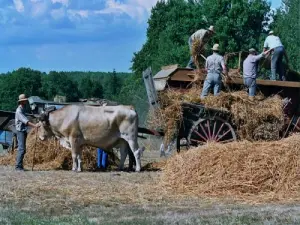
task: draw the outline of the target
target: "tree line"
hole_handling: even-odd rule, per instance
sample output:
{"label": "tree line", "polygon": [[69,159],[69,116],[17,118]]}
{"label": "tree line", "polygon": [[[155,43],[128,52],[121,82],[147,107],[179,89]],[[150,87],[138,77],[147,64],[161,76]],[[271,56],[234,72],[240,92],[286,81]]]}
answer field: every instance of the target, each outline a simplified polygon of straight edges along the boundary
{"label": "tree line", "polygon": [[118,73],[114,70],[112,73],[96,72],[62,72],[52,71],[47,74],[47,73],[42,72],[28,68],[20,68],[14,71],[3,74],[0,74],[0,108],[3,110],[14,110],[16,106],[16,101],[20,93],[24,93],[28,96],[39,96],[44,99],[53,101],[54,97],[58,95],[66,96],[67,101],[71,102],[75,102],[79,100],[79,98],[105,98],[115,100],[117,99],[123,85],[127,78],[132,75],[129,73]]}

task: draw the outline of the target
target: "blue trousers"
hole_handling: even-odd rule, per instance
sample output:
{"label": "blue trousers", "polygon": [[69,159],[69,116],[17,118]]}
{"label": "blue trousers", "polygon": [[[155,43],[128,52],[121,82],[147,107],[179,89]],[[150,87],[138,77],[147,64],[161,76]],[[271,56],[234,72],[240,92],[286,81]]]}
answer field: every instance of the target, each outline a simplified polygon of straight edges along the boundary
{"label": "blue trousers", "polygon": [[17,154],[16,163],[16,169],[23,169],[23,161],[26,151],[26,145],[27,133],[26,131],[20,132],[22,131],[17,131],[18,150]]}
{"label": "blue trousers", "polygon": [[208,95],[209,92],[211,87],[213,87],[214,94],[215,96],[219,95],[221,87],[222,82],[221,79],[221,75],[217,73],[208,73],[208,74],[204,82],[203,89],[201,94],[201,98],[203,98]]}
{"label": "blue trousers", "polygon": [[[189,68],[197,68],[195,66],[193,57],[191,56],[189,61],[186,67]],[[188,42],[190,53],[192,53],[192,49],[193,43],[191,37],[190,37],[188,41]]]}
{"label": "blue trousers", "polygon": [[284,75],[284,70],[282,62],[285,50],[283,46],[280,46],[275,48],[273,54],[272,53],[271,64],[271,80],[276,80],[276,71],[279,75],[279,79],[283,81],[287,80],[286,79]]}
{"label": "blue trousers", "polygon": [[244,78],[244,84],[248,87],[249,91],[249,96],[255,96],[256,92],[256,79],[254,78],[246,77],[248,78]]}

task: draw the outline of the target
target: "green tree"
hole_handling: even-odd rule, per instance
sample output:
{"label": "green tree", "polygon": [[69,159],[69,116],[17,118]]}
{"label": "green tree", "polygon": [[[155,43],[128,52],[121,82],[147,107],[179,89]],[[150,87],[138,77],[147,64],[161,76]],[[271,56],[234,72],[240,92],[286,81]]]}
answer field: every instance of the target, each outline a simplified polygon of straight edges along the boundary
{"label": "green tree", "polygon": [[42,82],[42,88],[44,95],[47,99],[52,100],[57,95],[67,96],[66,97],[68,102],[69,101],[78,101],[80,93],[79,92],[77,85],[77,83],[70,79],[66,73],[62,72],[51,71],[48,75],[44,76]]}
{"label": "green tree", "polygon": [[81,97],[86,98],[92,98],[90,97],[99,98],[103,98],[103,88],[100,82],[96,80],[94,81],[92,80],[90,76],[85,76],[81,81],[80,83],[79,90],[81,94]]}
{"label": "green tree", "polygon": [[300,0],[282,0],[282,6],[277,12],[275,16],[273,24],[272,23],[271,28],[274,28],[275,33],[280,37],[285,47],[289,57],[289,65],[292,69],[300,71],[300,25],[299,27],[300,19]]}
{"label": "green tree", "polygon": [[115,70],[115,68],[112,73],[109,76],[106,82],[105,88],[106,86],[107,88],[105,89],[106,97],[106,98],[116,100],[116,98],[120,91],[122,84],[120,79]]}
{"label": "green tree", "polygon": [[17,103],[18,96],[22,93],[24,93],[28,96],[36,95],[43,96],[42,89],[41,91],[42,84],[41,79],[42,81],[42,73],[39,71],[33,70],[29,68],[21,68],[17,70],[7,74],[1,75],[0,84],[0,109],[5,110],[15,110]]}
{"label": "green tree", "polygon": [[[195,0],[168,0],[166,1],[159,1],[152,10],[150,18],[148,22],[149,26],[147,30],[147,39],[141,50],[133,55],[132,68],[137,75],[141,76],[143,70],[151,66],[154,73],[158,72],[162,66],[170,64],[178,64],[185,67],[189,59],[190,55],[188,47],[188,37],[197,30],[202,28],[206,28],[210,25],[214,25],[217,33],[208,45],[211,46],[215,43],[219,43],[221,48],[221,52],[232,52],[249,49],[249,47],[260,48],[261,34],[264,27],[268,21],[268,13],[270,10],[270,4],[265,0],[203,0],[199,1]],[[206,55],[211,53],[209,49]]]}

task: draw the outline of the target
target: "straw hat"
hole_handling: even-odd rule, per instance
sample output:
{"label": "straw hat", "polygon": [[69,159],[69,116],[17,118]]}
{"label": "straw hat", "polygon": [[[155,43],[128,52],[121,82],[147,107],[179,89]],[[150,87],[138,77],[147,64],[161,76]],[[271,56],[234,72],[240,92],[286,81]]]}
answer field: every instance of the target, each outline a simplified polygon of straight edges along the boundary
{"label": "straw hat", "polygon": [[25,94],[21,94],[20,93],[18,102],[27,101],[28,101],[28,97],[27,99]]}
{"label": "straw hat", "polygon": [[207,29],[210,31],[214,33],[215,33],[214,26],[211,26]]}
{"label": "straw hat", "polygon": [[255,53],[257,51],[253,48],[250,48],[249,51],[251,53]]}
{"label": "straw hat", "polygon": [[219,44],[214,44],[212,50],[215,51],[219,51]]}
{"label": "straw hat", "polygon": [[269,33],[269,35],[274,34],[274,31],[272,29]]}

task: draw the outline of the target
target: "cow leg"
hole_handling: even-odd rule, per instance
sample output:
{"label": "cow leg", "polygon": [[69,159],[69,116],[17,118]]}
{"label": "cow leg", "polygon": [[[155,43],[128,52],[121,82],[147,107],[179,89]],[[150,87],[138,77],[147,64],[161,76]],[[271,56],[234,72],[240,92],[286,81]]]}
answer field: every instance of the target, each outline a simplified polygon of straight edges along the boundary
{"label": "cow leg", "polygon": [[72,147],[72,160],[73,162],[72,167],[72,171],[76,171],[77,169],[77,155],[74,151]]}
{"label": "cow leg", "polygon": [[139,149],[138,148],[137,142],[136,144],[134,141],[130,140],[128,140],[128,143],[130,147],[132,152],[133,152],[136,162],[136,166],[135,170],[136,172],[140,172],[141,168],[141,162],[140,160],[142,151]]}
{"label": "cow leg", "polygon": [[123,140],[120,144],[120,157],[121,155],[119,167],[119,168],[117,169],[122,170],[124,169],[124,165],[128,152],[127,142],[126,144]]}
{"label": "cow leg", "polygon": [[77,162],[78,164],[77,171],[80,172],[82,171],[82,165],[81,167],[82,157],[82,153],[80,150],[77,155]]}
{"label": "cow leg", "polygon": [[72,170],[75,171],[81,172],[82,171],[81,166],[81,152],[82,154],[81,150],[81,146],[79,142],[78,143],[78,139],[74,138],[75,139],[71,139],[70,144],[71,142],[72,155],[73,163]]}

